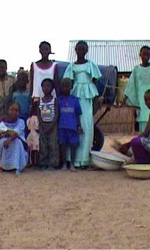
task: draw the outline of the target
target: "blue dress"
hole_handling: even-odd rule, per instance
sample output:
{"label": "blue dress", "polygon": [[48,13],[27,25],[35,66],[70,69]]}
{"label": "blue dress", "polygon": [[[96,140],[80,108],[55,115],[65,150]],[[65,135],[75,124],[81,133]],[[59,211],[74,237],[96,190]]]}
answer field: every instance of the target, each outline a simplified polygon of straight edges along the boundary
{"label": "blue dress", "polygon": [[12,130],[18,133],[18,136],[21,138],[17,138],[11,142],[8,148],[6,150],[3,146],[4,141],[8,139],[5,137],[4,137],[0,139],[0,166],[2,169],[7,170],[16,169],[21,171],[27,164],[28,160],[28,154],[24,148],[22,140],[25,141],[24,133],[25,125],[23,120],[18,118],[16,122],[12,123],[10,123],[4,122],[4,123],[8,130]]}
{"label": "blue dress", "polygon": [[81,64],[69,64],[64,74],[63,78],[69,78],[73,80],[74,82],[73,88],[71,92],[71,94],[79,98],[80,106],[81,106],[82,114],[80,117],[81,123],[81,125],[83,129],[83,133],[80,137],[80,143],[78,148],[77,148],[75,160],[74,166],[85,166],[89,164],[90,162],[90,151],[93,144],[93,135],[94,137],[93,130],[94,132],[93,123],[93,99],[97,96],[99,95],[96,87],[94,83],[93,82],[93,78],[98,79],[101,77],[101,73],[98,67],[95,63],[91,61],[87,61],[87,63]]}

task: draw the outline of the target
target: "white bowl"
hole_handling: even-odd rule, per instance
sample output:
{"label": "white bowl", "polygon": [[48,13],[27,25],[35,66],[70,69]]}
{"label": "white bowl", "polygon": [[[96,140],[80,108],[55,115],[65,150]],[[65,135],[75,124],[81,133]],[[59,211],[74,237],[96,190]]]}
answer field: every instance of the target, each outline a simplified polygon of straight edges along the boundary
{"label": "white bowl", "polygon": [[89,152],[91,153],[91,164],[99,168],[107,170],[116,170],[120,169],[123,164],[125,160],[124,159],[113,154],[106,153],[102,152],[94,151]]}
{"label": "white bowl", "polygon": [[130,165],[126,165],[122,167],[125,168],[127,173],[129,177],[141,179],[146,179],[150,178],[150,164],[128,164]]}

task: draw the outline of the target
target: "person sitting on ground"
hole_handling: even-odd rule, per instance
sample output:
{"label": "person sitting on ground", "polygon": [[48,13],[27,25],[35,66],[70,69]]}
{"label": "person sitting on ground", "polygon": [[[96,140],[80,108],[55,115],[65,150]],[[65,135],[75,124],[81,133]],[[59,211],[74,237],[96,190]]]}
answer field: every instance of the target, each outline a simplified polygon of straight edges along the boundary
{"label": "person sitting on ground", "polygon": [[0,167],[4,170],[9,170],[16,169],[16,174],[20,174],[22,170],[26,167],[28,159],[28,154],[24,146],[25,146],[25,134],[24,136],[25,125],[23,120],[19,118],[19,112],[20,108],[18,104],[16,103],[12,103],[8,108],[8,113],[4,120],[2,121],[4,126],[3,127],[0,131]]}
{"label": "person sitting on ground", "polygon": [[[122,144],[121,143],[117,141],[112,145],[115,149],[123,154],[128,155],[129,151],[130,147],[131,148],[133,152],[134,158],[136,164],[150,164],[150,116],[149,114],[149,119],[147,123],[146,127],[143,133],[142,132],[139,136],[135,137],[130,141],[126,143]],[[145,92],[144,97],[146,106],[150,109],[150,89],[149,89]]]}

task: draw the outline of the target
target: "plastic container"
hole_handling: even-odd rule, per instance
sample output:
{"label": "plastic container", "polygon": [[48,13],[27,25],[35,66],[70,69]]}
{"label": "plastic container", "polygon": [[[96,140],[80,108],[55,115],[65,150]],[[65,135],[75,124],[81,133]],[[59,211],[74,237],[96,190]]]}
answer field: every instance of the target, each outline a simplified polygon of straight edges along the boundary
{"label": "plastic container", "polygon": [[100,168],[106,170],[119,170],[122,166],[123,165],[125,160],[123,158],[119,157],[118,156],[113,154],[107,153],[100,151],[102,152],[93,151],[93,150],[90,152],[91,156],[91,165],[93,165],[98,168]]}

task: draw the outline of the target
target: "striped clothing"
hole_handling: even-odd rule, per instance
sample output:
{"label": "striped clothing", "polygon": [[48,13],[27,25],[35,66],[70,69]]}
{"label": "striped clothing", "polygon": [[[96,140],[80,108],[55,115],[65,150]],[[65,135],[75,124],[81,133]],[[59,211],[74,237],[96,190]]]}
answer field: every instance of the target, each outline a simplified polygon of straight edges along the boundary
{"label": "striped clothing", "polygon": [[53,97],[51,101],[47,102],[43,102],[41,98],[40,103],[39,107],[41,112],[41,117],[43,122],[52,122],[55,116],[55,98]]}

